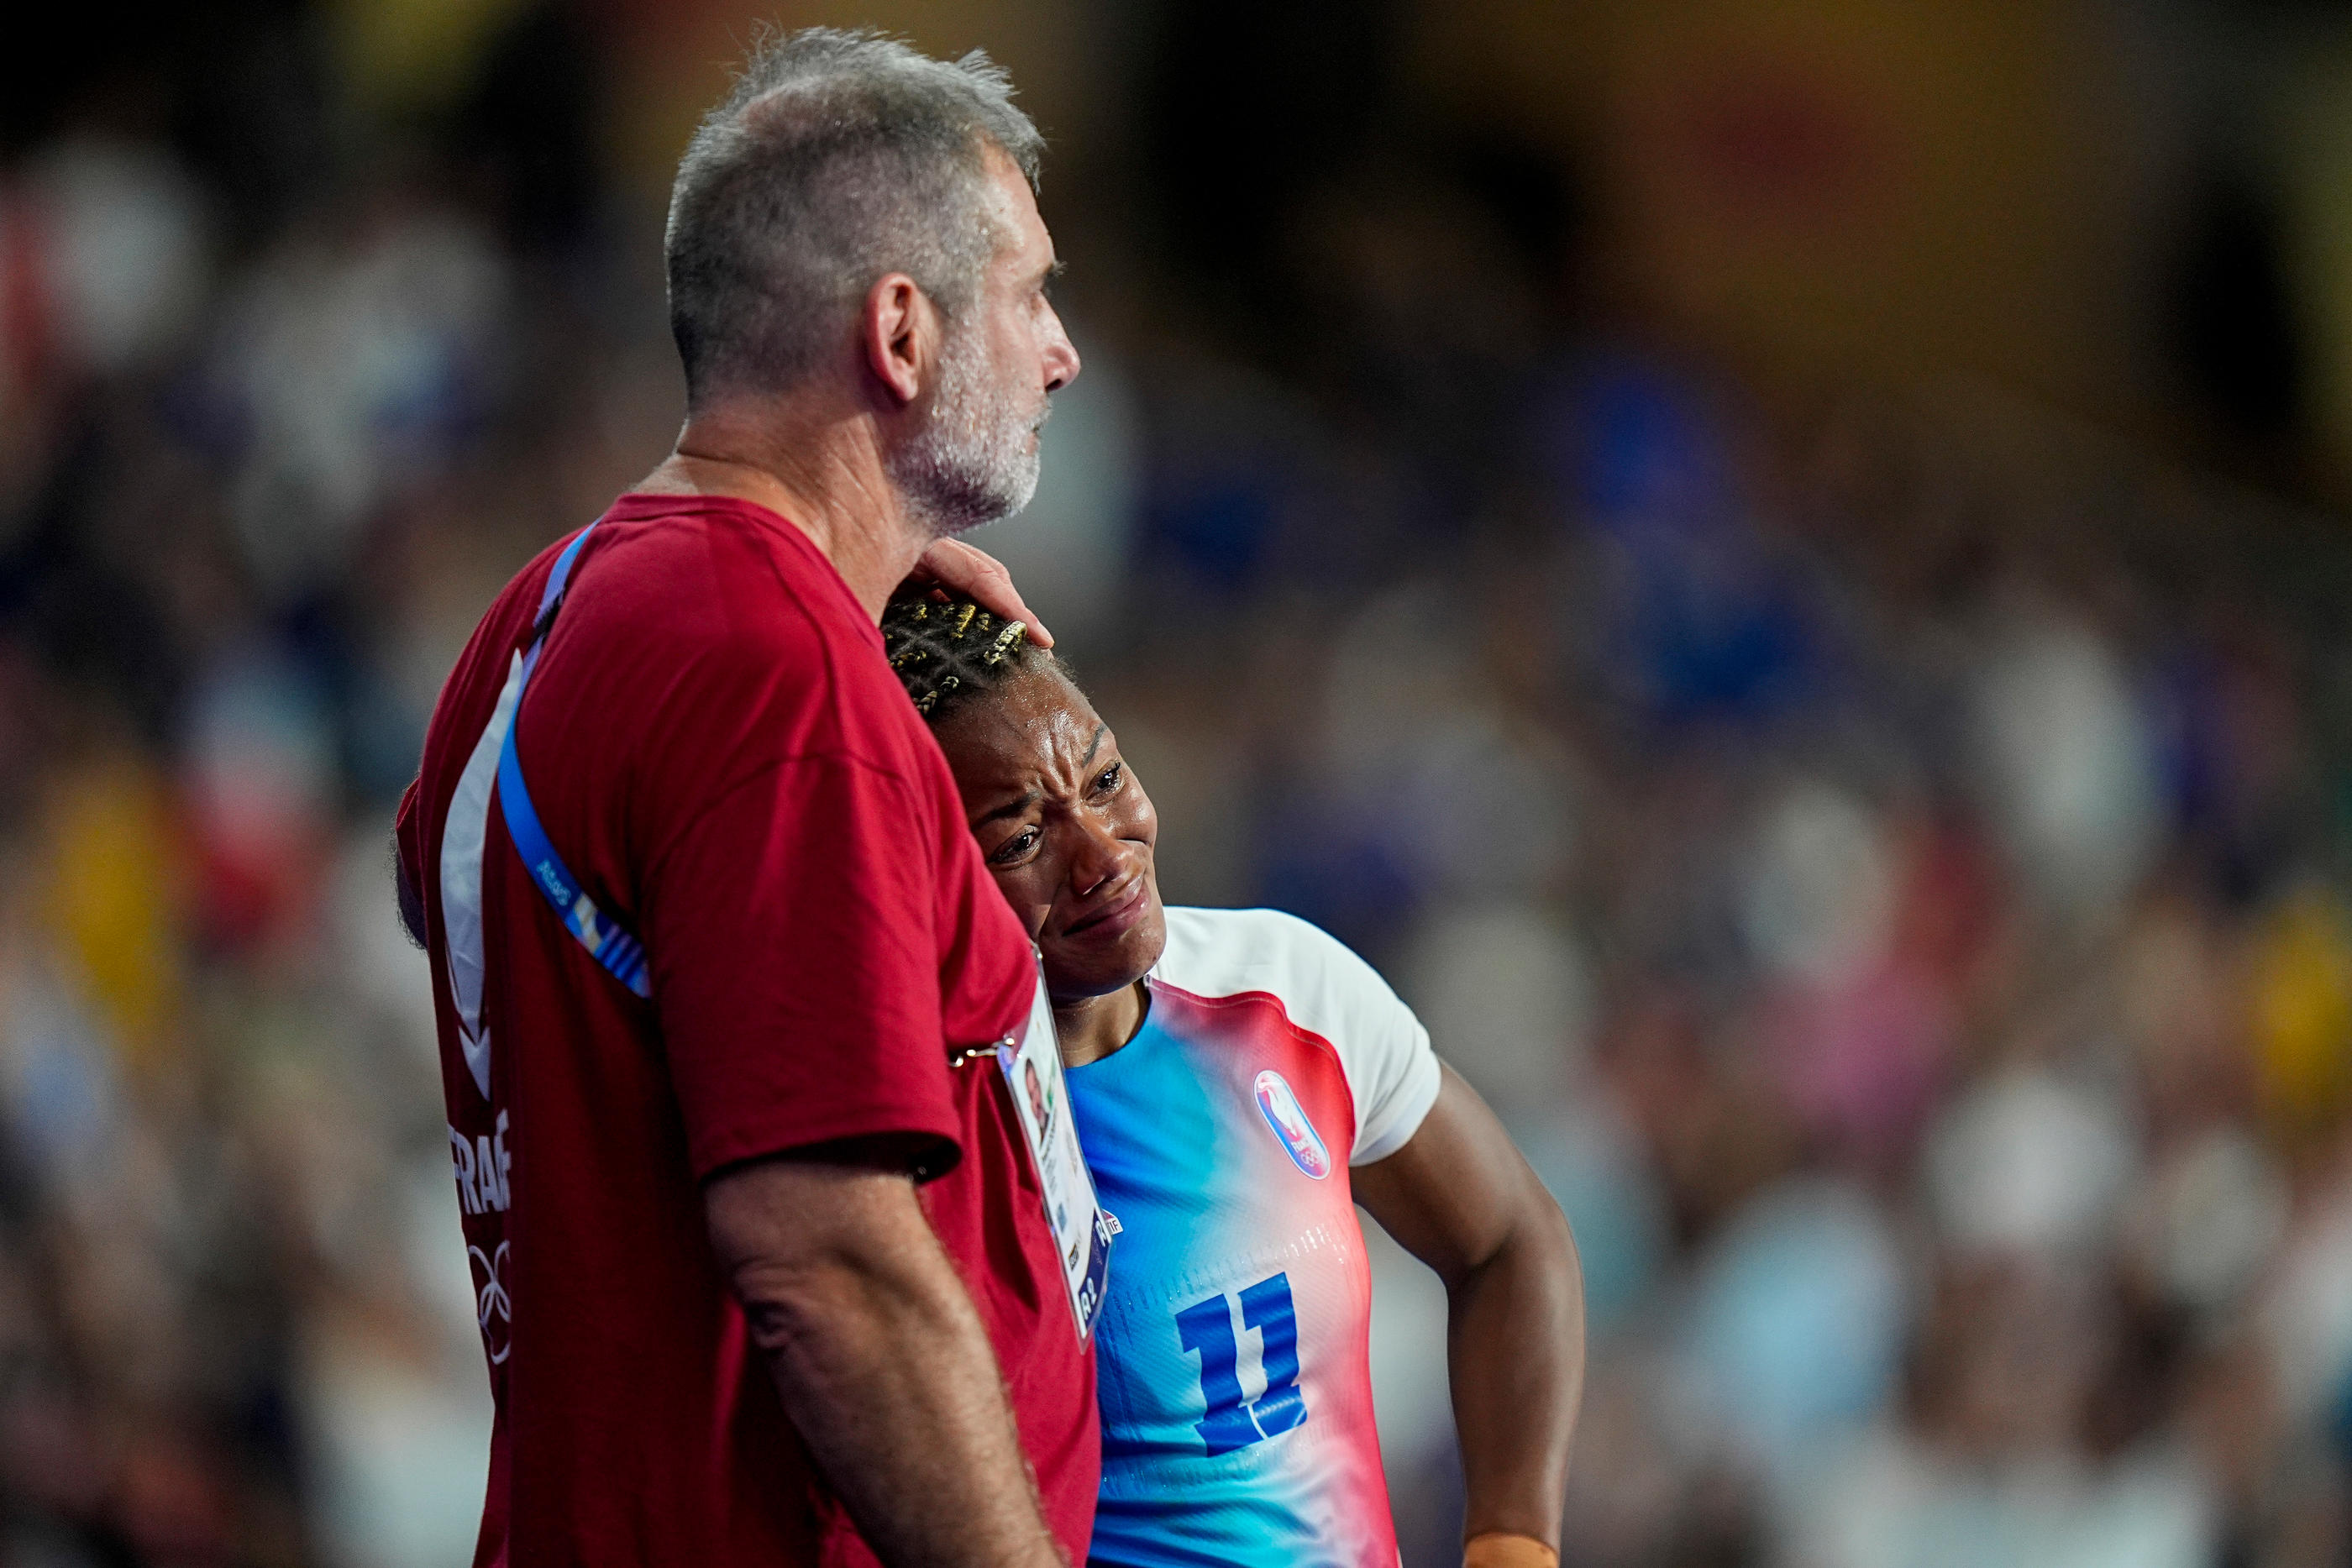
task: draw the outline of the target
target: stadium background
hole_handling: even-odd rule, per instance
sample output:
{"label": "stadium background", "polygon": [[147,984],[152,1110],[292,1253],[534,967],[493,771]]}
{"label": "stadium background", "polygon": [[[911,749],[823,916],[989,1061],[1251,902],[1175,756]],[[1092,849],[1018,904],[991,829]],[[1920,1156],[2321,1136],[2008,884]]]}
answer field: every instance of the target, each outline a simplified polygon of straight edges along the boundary
{"label": "stadium background", "polygon": [[[1565,1554],[1574,1567],[2343,1564],[2352,1407],[2352,23],[2336,8],[2249,0],[1370,3],[881,0],[782,12],[994,50],[1054,140],[1044,204],[1071,269],[1060,297],[1087,370],[1059,402],[1034,513],[988,534],[1076,655],[1161,807],[1170,897],[1293,908],[1375,956],[1518,1134],[1578,1225],[1594,1333]],[[57,7],[13,24],[0,90],[0,1551],[8,1564],[448,1564],[466,1556],[482,1485],[486,1397],[453,1201],[421,961],[392,924],[385,829],[440,680],[494,587],[662,454],[679,412],[656,265],[667,169],[750,23],[712,0],[236,0],[205,7]],[[1445,1563],[1459,1506],[1443,1399],[1441,1296],[1384,1249],[1377,1383],[1409,1564]]]}

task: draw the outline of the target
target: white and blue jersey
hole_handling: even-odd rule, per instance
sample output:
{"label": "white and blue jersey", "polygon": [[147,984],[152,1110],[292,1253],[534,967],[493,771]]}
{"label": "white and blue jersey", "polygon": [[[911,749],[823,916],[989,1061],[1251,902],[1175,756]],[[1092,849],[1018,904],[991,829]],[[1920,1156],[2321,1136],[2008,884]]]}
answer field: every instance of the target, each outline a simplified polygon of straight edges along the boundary
{"label": "white and blue jersey", "polygon": [[1104,1447],[1103,1479],[1090,1562],[1117,1568],[1241,1565],[1244,1568],[1395,1568],[1398,1559],[1370,1397],[1368,1362],[1370,1279],[1348,1168],[1386,1157],[1412,1137],[1437,1096],[1440,1072],[1424,1029],[1370,966],[1323,931],[1277,912],[1168,908],[1166,951],[1148,978],[1150,1009],[1141,1031],[1120,1051],[1067,1073],[1072,1109],[1102,1205],[1120,1223],[1097,1342]]}

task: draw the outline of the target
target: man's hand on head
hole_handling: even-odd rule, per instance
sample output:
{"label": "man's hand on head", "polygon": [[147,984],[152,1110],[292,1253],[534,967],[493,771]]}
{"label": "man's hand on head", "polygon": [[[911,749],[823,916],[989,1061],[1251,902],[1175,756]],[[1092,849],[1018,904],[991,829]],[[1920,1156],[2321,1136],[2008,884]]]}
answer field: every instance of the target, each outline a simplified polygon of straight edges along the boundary
{"label": "man's hand on head", "polygon": [[910,581],[936,583],[956,595],[969,599],[1004,620],[1024,622],[1029,641],[1040,647],[1051,648],[1055,639],[1024,603],[1003,564],[983,551],[957,538],[941,538],[928,547],[912,570]]}

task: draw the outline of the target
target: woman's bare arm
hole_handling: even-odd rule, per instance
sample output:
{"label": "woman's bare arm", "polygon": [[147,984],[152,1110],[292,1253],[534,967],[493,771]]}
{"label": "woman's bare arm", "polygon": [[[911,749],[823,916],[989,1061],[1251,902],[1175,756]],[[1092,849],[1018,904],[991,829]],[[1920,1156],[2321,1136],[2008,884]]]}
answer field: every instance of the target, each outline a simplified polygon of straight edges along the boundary
{"label": "woman's bare arm", "polygon": [[1402,1245],[1440,1274],[1449,1296],[1448,1353],[1453,1402],[1467,1489],[1466,1536],[1498,1533],[1528,1537],[1558,1549],[1570,1449],[1584,1374],[1584,1323],[1580,1273],[1570,1226],[1489,1108],[1449,1067],[1437,1101],[1413,1137],[1397,1154],[1350,1173],[1357,1199]]}

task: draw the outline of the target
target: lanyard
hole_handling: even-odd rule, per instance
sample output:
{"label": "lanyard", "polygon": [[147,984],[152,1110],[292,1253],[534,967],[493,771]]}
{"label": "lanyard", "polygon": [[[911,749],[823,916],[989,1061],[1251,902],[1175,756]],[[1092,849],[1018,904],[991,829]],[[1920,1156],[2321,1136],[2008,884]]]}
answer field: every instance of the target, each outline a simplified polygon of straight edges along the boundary
{"label": "lanyard", "polygon": [[[1087,1340],[1102,1307],[1114,1222],[1102,1209],[1076,1134],[1041,964],[1029,1020],[994,1048],[1010,1089],[1017,1122],[1040,1175],[1040,1189],[1080,1338]],[[639,940],[599,910],[549,840],[523,779],[518,746],[521,701],[566,592],[572,570],[595,524],[592,522],[562,550],[551,571],[514,685],[514,708],[499,754],[497,790],[509,836],[539,888],[564,925],[598,963],[637,997],[650,997],[649,966]]]}
{"label": "lanyard", "polygon": [[564,925],[598,963],[638,998],[650,997],[649,967],[640,942],[619,924],[602,913],[566,865],[545,831],[523,779],[518,744],[521,699],[564,597],[574,563],[597,524],[592,523],[562,552],[551,571],[532,628],[532,639],[524,653],[515,696],[515,716],[509,726],[498,763],[498,792],[509,835],[536,883]]}

